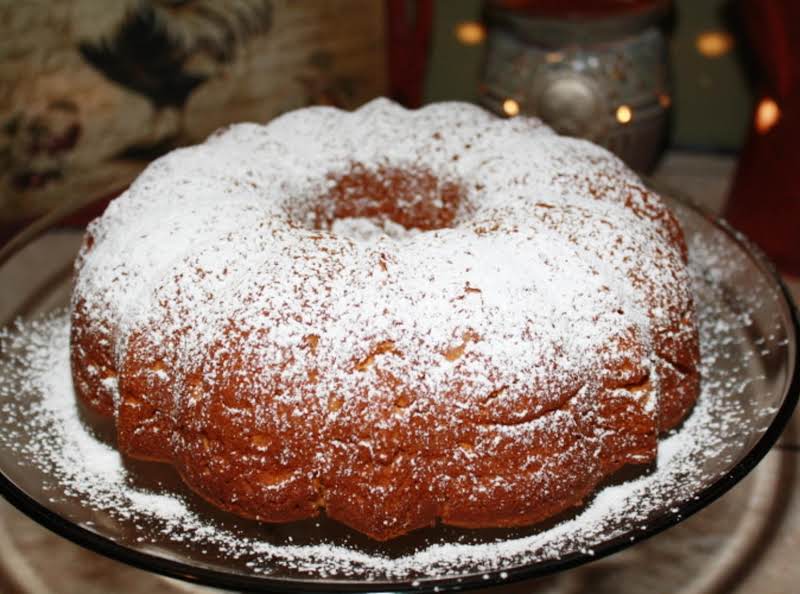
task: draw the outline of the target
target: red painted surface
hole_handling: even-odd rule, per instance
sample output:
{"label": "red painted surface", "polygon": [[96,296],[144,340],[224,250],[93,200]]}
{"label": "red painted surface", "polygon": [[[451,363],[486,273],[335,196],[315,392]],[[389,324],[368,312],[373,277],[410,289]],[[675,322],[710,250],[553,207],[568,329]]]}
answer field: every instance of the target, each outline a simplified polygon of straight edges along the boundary
{"label": "red painted surface", "polygon": [[387,60],[389,80],[389,89],[391,97],[407,107],[414,108],[422,104],[424,82],[430,46],[433,20],[433,0],[387,0]]}
{"label": "red painted surface", "polygon": [[776,124],[765,133],[759,133],[753,126],[741,155],[725,217],[732,225],[746,234],[759,245],[783,272],[800,276],[800,183],[797,176],[800,171],[800,23],[800,3],[796,0],[745,0],[742,4],[744,23],[760,65],[762,97],[770,97],[778,104],[781,114]]}

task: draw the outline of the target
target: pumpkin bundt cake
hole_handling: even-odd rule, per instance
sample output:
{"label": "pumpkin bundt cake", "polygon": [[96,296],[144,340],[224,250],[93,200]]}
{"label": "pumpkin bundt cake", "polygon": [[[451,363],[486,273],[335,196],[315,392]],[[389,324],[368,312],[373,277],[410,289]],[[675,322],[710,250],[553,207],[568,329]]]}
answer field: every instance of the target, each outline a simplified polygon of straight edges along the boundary
{"label": "pumpkin bundt cake", "polygon": [[129,456],[172,463],[190,488],[218,507],[267,522],[285,522],[325,514],[377,539],[388,539],[436,522],[465,527],[514,527],[538,522],[582,502],[604,479],[625,465],[653,462],[660,434],[678,425],[699,394],[698,345],[682,230],[658,196],[612,154],[586,141],[560,137],[534,118],[500,119],[469,104],[441,103],[411,112],[383,99],[350,113],[323,107],[300,109],[265,125],[239,124],[216,133],[203,144],[174,151],[156,161],[88,227],[76,265],[71,317],[71,355],[76,396],[93,410],[115,418],[119,450]]}

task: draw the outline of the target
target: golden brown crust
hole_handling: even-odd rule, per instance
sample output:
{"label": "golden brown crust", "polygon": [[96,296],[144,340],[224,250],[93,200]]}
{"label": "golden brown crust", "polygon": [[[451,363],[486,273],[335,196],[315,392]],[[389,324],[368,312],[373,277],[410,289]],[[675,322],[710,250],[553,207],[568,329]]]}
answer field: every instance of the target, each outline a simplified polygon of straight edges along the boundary
{"label": "golden brown crust", "polygon": [[[408,406],[413,394],[386,404],[383,427],[355,426],[350,422],[329,426],[325,440],[335,445],[327,454],[326,473],[314,477],[298,470],[311,467],[315,451],[308,446],[321,440],[322,412],[306,414],[301,425],[290,421],[293,412],[273,403],[273,415],[261,419],[258,429],[232,411],[270,400],[269,394],[250,394],[235,382],[240,372],[248,373],[248,362],[237,359],[235,350],[226,358],[224,374],[231,381],[204,385],[201,371],[187,378],[183,390],[190,398],[195,389],[200,396],[193,405],[172,409],[170,404],[174,381],[161,354],[172,345],[149,344],[146,333],[133,336],[120,375],[120,404],[117,419],[118,443],[121,451],[135,458],[173,463],[189,487],[212,504],[238,515],[270,522],[284,522],[312,517],[324,509],[328,516],[382,541],[437,522],[468,528],[526,526],[581,504],[603,478],[626,465],[652,462],[658,434],[678,424],[693,404],[698,390],[697,370],[682,371],[665,362],[661,366],[661,406],[658,424],[644,408],[647,398],[634,400],[615,391],[648,392],[654,389],[633,363],[639,355],[633,339],[617,348],[626,348],[629,356],[617,374],[617,381],[598,387],[593,395],[577,398],[578,386],[565,391],[560,405],[523,419],[520,424],[533,423],[549,414],[567,412],[572,424],[546,425],[530,434],[529,448],[520,451],[518,440],[504,436],[506,427],[532,403],[520,398],[512,408],[492,412],[490,397],[473,417],[443,405],[407,420],[396,416],[399,404]],[[98,336],[85,329],[80,314],[73,318],[75,378],[87,377],[80,370],[109,361],[108,353],[93,347]],[[76,382],[80,399],[102,414],[112,416],[106,390],[93,374],[83,383]],[[457,449],[469,456],[477,441],[496,442],[491,456],[469,462],[468,472],[447,453]],[[583,438],[600,428],[606,432],[600,457],[583,443]],[[431,435],[430,426],[445,415],[461,415],[463,423]],[[363,436],[376,445],[377,452],[354,451],[340,444],[358,442]],[[387,376],[383,382],[396,394],[403,394],[402,382]],[[260,456],[271,460],[289,450],[294,458],[276,463],[264,462]],[[697,340],[683,346],[682,355],[689,358]],[[111,377],[117,369],[106,363],[101,373]],[[368,398],[352,399],[355,406],[370,406]],[[547,475],[536,472],[545,464],[552,466]],[[562,476],[562,480],[542,482],[544,476]],[[342,419],[359,418],[356,410]],[[586,402],[602,402],[599,410]],[[455,393],[443,401],[459,398]]]}
{"label": "golden brown crust", "polygon": [[110,338],[111,330],[107,324],[100,324],[88,320],[83,307],[83,303],[80,299],[73,307],[71,320],[70,353],[74,387],[77,395],[88,408],[104,416],[113,416],[114,409],[112,393],[104,382],[109,378],[116,378],[117,370],[114,361],[112,342]]}
{"label": "golden brown crust", "polygon": [[[121,342],[111,318],[95,311],[90,315],[78,291],[72,309],[71,353],[76,396],[99,414],[115,417],[119,450],[131,457],[172,463],[190,488],[214,505],[238,515],[270,522],[285,522],[312,517],[324,510],[328,516],[381,541],[439,522],[468,528],[525,526],[546,519],[584,502],[598,484],[625,465],[652,463],[659,435],[677,426],[690,411],[699,391],[699,347],[689,290],[678,291],[677,299],[665,299],[651,276],[685,282],[685,275],[673,270],[677,260],[686,261],[686,247],[677,222],[654,194],[597,175],[590,179],[575,179],[576,188],[600,201],[610,192],[622,193],[631,212],[656,226],[667,250],[649,263],[650,269],[625,268],[625,282],[642,295],[650,330],[624,317],[596,356],[605,364],[592,375],[563,373],[531,377],[524,389],[499,381],[470,383],[468,370],[486,363],[475,354],[487,338],[468,327],[435,354],[453,369],[466,370],[434,396],[421,392],[411,373],[424,376],[426,369],[415,367],[412,354],[379,336],[341,369],[327,368],[323,350],[337,348],[310,331],[295,350],[275,347],[280,356],[265,362],[251,347],[274,341],[267,328],[252,330],[233,320],[199,358],[177,363],[183,340],[191,328],[181,326],[182,306],[159,302],[145,324],[131,328]],[[465,190],[453,181],[441,181],[428,169],[353,164],[342,174],[328,176],[328,190],[312,213],[315,226],[325,229],[341,217],[383,217],[408,228],[435,229],[453,225]],[[543,227],[555,230],[595,257],[621,259],[629,246],[620,236],[609,245],[590,245],[572,232],[595,214],[579,204],[559,210],[545,201],[520,203]],[[333,391],[320,395],[319,385],[341,386],[337,373],[370,378],[369,382],[354,382],[347,393]],[[506,221],[498,217],[475,224],[475,235],[505,233]],[[393,265],[391,254],[383,254],[372,264],[388,275]],[[481,289],[467,283],[458,299],[482,299]],[[285,379],[283,367],[300,366],[302,381]],[[76,268],[95,246],[90,233]],[[406,361],[409,375],[398,374],[391,361]],[[165,336],[158,327],[178,328]],[[527,339],[536,343],[535,328]]]}

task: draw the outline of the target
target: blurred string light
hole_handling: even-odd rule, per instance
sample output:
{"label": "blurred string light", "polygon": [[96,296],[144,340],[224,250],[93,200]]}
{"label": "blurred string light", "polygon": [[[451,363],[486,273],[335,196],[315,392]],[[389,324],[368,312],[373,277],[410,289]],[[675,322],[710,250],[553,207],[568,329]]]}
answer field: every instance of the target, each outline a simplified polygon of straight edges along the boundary
{"label": "blurred string light", "polygon": [[667,109],[671,106],[672,102],[671,96],[665,93],[661,93],[658,97],[658,101],[662,108]]}
{"label": "blurred string light", "polygon": [[757,106],[755,114],[755,127],[758,133],[762,134],[766,134],[769,130],[773,128],[780,118],[781,112],[777,103],[772,99],[768,97],[762,99]]}
{"label": "blurred string light", "polygon": [[705,57],[710,58],[718,58],[730,52],[734,45],[734,39],[732,35],[724,31],[704,31],[696,36],[695,45],[698,52]]}
{"label": "blurred string light", "polygon": [[520,110],[520,105],[516,100],[508,98],[503,102],[502,106],[504,113],[510,117],[513,117],[519,114]]}
{"label": "blurred string light", "polygon": [[628,124],[633,119],[633,114],[632,109],[626,105],[622,105],[617,108],[616,113],[616,118],[619,123],[624,124]]}
{"label": "blurred string light", "polygon": [[564,60],[564,53],[556,51],[546,52],[545,58],[546,62],[550,64],[558,63]]}
{"label": "blurred string light", "polygon": [[470,46],[477,45],[483,42],[486,36],[486,32],[484,27],[481,23],[474,21],[464,21],[457,24],[455,28],[455,34],[457,39],[461,44]]}

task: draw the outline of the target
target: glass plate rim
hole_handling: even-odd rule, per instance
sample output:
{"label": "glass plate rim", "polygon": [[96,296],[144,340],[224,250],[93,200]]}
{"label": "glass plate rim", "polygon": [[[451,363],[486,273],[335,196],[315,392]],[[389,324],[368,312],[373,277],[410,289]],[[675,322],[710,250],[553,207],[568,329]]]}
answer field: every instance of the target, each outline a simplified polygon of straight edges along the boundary
{"label": "glass plate rim", "polygon": [[[647,527],[633,534],[629,532],[602,543],[589,552],[577,552],[558,559],[454,578],[427,578],[386,581],[381,580],[357,582],[342,580],[325,580],[261,577],[232,574],[175,561],[130,549],[61,517],[16,487],[0,468],[0,494],[14,507],[42,526],[78,545],[105,556],[143,570],[195,584],[225,589],[251,592],[266,591],[280,593],[313,592],[442,592],[455,589],[469,590],[512,583],[553,574],[606,557],[660,533],[686,519],[715,501],[737,484],[759,463],[775,444],[788,423],[800,399],[800,350],[797,345],[800,334],[800,312],[776,268],[756,245],[722,218],[709,213],[683,193],[646,178],[646,184],[704,218],[738,244],[761,272],[777,286],[791,324],[789,345],[794,349],[794,357],[789,361],[791,378],[782,403],[765,432],[745,456],[724,475],[683,504],[648,523]],[[0,266],[44,233],[86,204],[79,203],[76,208],[64,207],[47,214],[21,231],[0,249]]]}

